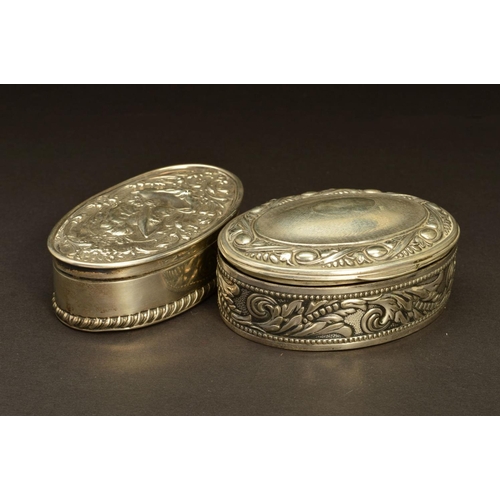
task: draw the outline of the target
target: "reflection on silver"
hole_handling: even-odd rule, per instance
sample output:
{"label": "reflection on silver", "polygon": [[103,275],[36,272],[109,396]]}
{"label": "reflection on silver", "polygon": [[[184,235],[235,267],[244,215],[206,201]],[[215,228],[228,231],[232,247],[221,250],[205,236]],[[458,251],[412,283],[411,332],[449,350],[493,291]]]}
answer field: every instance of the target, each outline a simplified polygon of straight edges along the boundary
{"label": "reflection on silver", "polygon": [[237,217],[222,230],[219,236],[218,299],[223,320],[237,333],[256,341],[288,349],[319,350],[351,349],[384,342],[405,336],[425,326],[442,311],[451,291],[456,259],[456,246],[459,235],[458,225],[450,214],[438,206],[412,196],[368,190],[342,189],[311,193],[274,200]]}
{"label": "reflection on silver", "polygon": [[241,183],[236,176],[220,168],[203,165],[184,165],[159,169],[126,181],[99,194],[81,204],[63,218],[54,228],[48,240],[48,247],[54,258],[54,309],[60,320],[72,327],[86,330],[101,331],[136,328],[167,319],[193,306],[213,291],[216,261],[216,240],[219,229],[236,214],[243,195]]}

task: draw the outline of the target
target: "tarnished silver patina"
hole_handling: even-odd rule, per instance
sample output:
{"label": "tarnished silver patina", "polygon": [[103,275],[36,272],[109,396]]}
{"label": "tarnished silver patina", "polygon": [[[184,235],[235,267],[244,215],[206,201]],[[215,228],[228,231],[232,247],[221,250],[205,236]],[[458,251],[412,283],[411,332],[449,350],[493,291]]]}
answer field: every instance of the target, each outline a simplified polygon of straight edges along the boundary
{"label": "tarnished silver patina", "polygon": [[206,165],[182,165],[161,168],[130,179],[96,195],[69,212],[53,229],[48,240],[48,247],[54,258],[54,288],[53,305],[58,318],[67,325],[77,329],[97,331],[119,330],[137,328],[170,318],[197,304],[215,289],[216,246],[217,236],[221,227],[236,215],[243,193],[242,183],[235,175],[220,168]]}
{"label": "tarnished silver patina", "polygon": [[421,328],[437,317],[443,309],[450,294],[454,274],[459,227],[453,217],[441,207],[413,196],[369,190],[333,189],[274,200],[241,215],[229,222],[219,235],[218,296],[220,311],[225,322],[237,333],[252,340],[288,349],[317,350],[351,349],[389,341],[405,336]]}

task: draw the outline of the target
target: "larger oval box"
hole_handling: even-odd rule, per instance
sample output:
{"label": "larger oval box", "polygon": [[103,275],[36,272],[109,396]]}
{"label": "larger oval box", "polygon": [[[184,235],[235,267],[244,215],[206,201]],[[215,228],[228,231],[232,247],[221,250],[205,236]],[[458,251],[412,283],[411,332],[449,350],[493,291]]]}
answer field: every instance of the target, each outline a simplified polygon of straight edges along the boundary
{"label": "larger oval box", "polygon": [[216,245],[218,231],[236,214],[243,195],[242,183],[235,175],[218,167],[194,164],[160,168],[125,181],[85,201],[70,212],[55,225],[48,239],[48,248],[53,256],[54,278],[53,306],[57,316],[66,325],[80,330],[103,331],[138,328],[170,318],[192,307],[208,296],[215,289]]}
{"label": "larger oval box", "polygon": [[436,318],[443,309],[450,295],[455,267],[459,228],[453,217],[441,207],[413,196],[369,190],[333,189],[274,200],[236,217],[219,234],[218,299],[221,315],[228,326],[237,333],[254,341],[286,349],[317,350],[351,349],[390,341],[407,335],[423,327]]}

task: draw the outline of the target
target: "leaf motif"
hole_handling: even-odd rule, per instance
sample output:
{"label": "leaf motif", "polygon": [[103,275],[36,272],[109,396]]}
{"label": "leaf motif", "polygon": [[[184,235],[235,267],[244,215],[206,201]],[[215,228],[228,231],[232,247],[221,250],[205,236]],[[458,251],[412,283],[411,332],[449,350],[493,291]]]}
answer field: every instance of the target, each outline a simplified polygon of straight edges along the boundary
{"label": "leaf motif", "polygon": [[247,326],[252,326],[254,325],[253,320],[251,315],[244,316],[237,314],[233,314],[232,317],[240,323]]}
{"label": "leaf motif", "polygon": [[351,308],[355,308],[360,309],[364,311],[367,309],[367,305],[365,300],[361,299],[346,299],[348,300],[343,300],[341,303],[341,307],[344,309]]}
{"label": "leaf motif", "polygon": [[259,323],[258,322],[258,326],[259,326],[267,332],[275,332],[279,330],[280,330],[283,319],[282,317],[277,317],[269,320],[265,322]]}
{"label": "leaf motif", "polygon": [[321,317],[322,321],[324,321],[334,323],[343,323],[343,317],[338,314],[332,313]]}
{"label": "leaf motif", "polygon": [[[272,318],[276,318],[281,316],[281,307],[278,305],[277,305],[272,308]],[[282,317],[281,319],[283,319]]]}
{"label": "leaf motif", "polygon": [[423,315],[416,307],[413,311],[413,314],[414,320],[417,320],[424,317],[424,313]]}
{"label": "leaf motif", "polygon": [[283,318],[280,316],[279,316],[275,318],[272,318],[269,320],[258,324],[263,327],[268,326],[281,325],[282,322],[283,324]]}
{"label": "leaf motif", "polygon": [[405,324],[408,322],[408,318],[405,316],[401,310],[400,310],[396,312],[394,316],[394,321],[397,323],[401,324]]}
{"label": "leaf motif", "polygon": [[302,300],[296,300],[288,304],[286,304],[286,303],[282,305],[282,313],[283,317],[287,317],[292,315],[293,314],[301,314],[303,313]]}
{"label": "leaf motif", "polygon": [[[286,332],[298,325],[302,325],[302,316],[296,316],[292,318],[283,326],[283,327],[281,331]],[[303,328],[299,329],[302,330],[302,329]]]}
{"label": "leaf motif", "polygon": [[270,326],[266,326],[263,328],[266,333],[274,333],[279,331],[280,330],[280,326],[278,325],[268,325]]}
{"label": "leaf motif", "polygon": [[384,297],[379,299],[375,302],[382,307],[384,311],[384,315],[380,322],[385,325],[390,321],[394,320],[396,311],[399,311],[400,307],[396,300],[395,300],[393,296],[388,297]]}
{"label": "leaf motif", "polygon": [[301,332],[301,334],[305,334],[309,336],[310,335],[319,331],[325,328],[327,324],[326,322],[320,321],[322,322],[309,323]]}
{"label": "leaf motif", "polygon": [[441,272],[430,282],[426,283],[422,285],[414,286],[411,289],[411,293],[416,295],[423,300],[429,299],[433,294],[433,292],[437,291],[443,280],[444,274],[445,273]]}
{"label": "leaf motif", "polygon": [[413,301],[410,297],[406,296],[403,294],[394,294],[393,296],[395,301],[399,304],[401,308],[407,311],[409,311],[413,309]]}
{"label": "leaf motif", "polygon": [[232,298],[240,294],[240,289],[237,284],[231,283],[223,279],[221,279],[222,288],[224,293],[228,296]]}
{"label": "leaf motif", "polygon": [[307,309],[305,314],[308,315],[312,313],[323,306],[329,303],[329,301],[327,300],[321,300],[317,301],[311,301]]}
{"label": "leaf motif", "polygon": [[348,308],[344,309],[340,309],[336,311],[337,314],[343,317],[345,317],[352,314],[356,312],[356,309],[354,308]]}
{"label": "leaf motif", "polygon": [[355,258],[358,264],[362,264],[363,262],[367,261],[366,257],[363,254],[359,253],[355,255]]}
{"label": "leaf motif", "polygon": [[302,332],[304,324],[301,322],[297,325],[288,331],[287,335],[289,336],[293,336],[298,333]]}

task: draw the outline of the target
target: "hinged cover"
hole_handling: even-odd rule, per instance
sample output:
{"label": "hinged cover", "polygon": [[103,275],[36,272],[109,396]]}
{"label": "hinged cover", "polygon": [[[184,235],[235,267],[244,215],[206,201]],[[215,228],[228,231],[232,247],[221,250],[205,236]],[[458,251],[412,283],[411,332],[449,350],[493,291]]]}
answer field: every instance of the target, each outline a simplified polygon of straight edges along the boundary
{"label": "hinged cover", "polygon": [[303,285],[326,285],[387,279],[412,272],[441,258],[453,248],[459,237],[459,226],[449,213],[436,205],[413,196],[369,190],[345,189],[331,189],[271,201],[235,218],[219,234],[219,250],[230,263],[246,273],[266,280],[281,283]]}

